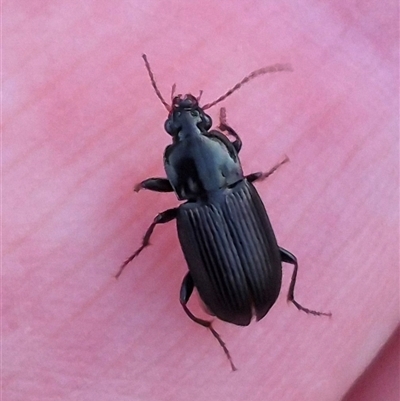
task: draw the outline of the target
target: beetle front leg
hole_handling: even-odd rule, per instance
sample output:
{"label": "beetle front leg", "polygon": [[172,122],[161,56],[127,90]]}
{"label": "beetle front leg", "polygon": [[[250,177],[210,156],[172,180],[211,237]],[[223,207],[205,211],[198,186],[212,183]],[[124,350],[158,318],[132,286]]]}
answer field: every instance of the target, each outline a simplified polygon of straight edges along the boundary
{"label": "beetle front leg", "polygon": [[281,166],[286,163],[290,161],[288,157],[286,155],[284,159],[285,160],[283,160],[271,168],[269,171],[265,172],[258,172],[250,174],[244,177],[250,182],[261,181],[262,181],[271,175]]}
{"label": "beetle front leg", "polygon": [[222,339],[218,333],[212,326],[212,322],[201,319],[192,314],[192,312],[188,309],[187,304],[193,292],[194,288],[194,281],[189,271],[184,278],[181,286],[180,295],[180,302],[185,312],[191,320],[200,325],[210,330],[213,336],[215,337],[222,348],[230,363],[231,367],[233,371],[238,370],[233,363],[230,353]]}
{"label": "beetle front leg", "polygon": [[173,208],[160,213],[155,217],[152,223],[147,230],[144,236],[142,241],[142,245],[127,259],[125,261],[121,266],[118,272],[115,276],[117,278],[119,277],[126,266],[135,258],[140,254],[142,250],[150,244],[150,239],[156,225],[166,223],[176,218],[178,208]]}
{"label": "beetle front leg", "polygon": [[294,291],[297,277],[298,265],[297,258],[293,254],[286,250],[280,247],[281,261],[287,263],[292,264],[294,267],[290,285],[287,298],[288,302],[292,302],[298,309],[303,311],[309,314],[312,314],[318,316],[324,315],[329,317],[333,314],[322,312],[315,311],[304,307],[300,304],[294,299]]}
{"label": "beetle front leg", "polygon": [[134,186],[134,191],[138,193],[141,189],[145,189],[158,192],[172,192],[174,191],[171,185],[169,180],[165,178],[160,178],[156,177],[158,178],[150,178],[145,180]]}
{"label": "beetle front leg", "polygon": [[237,152],[238,154],[240,151],[242,146],[242,142],[239,136],[231,127],[227,125],[226,116],[226,109],[221,107],[220,112],[220,117],[219,115],[220,122],[218,127],[221,131],[225,132],[224,131],[228,132],[228,134],[233,136],[236,139],[232,144]]}

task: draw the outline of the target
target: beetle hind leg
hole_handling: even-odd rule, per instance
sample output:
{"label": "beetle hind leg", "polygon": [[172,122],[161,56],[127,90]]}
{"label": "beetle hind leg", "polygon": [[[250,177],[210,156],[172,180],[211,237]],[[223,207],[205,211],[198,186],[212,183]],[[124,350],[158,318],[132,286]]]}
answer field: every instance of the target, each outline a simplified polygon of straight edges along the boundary
{"label": "beetle hind leg", "polygon": [[306,313],[318,316],[330,316],[333,314],[329,313],[321,312],[309,309],[304,307],[300,304],[294,299],[294,290],[296,282],[297,277],[298,265],[297,258],[293,254],[286,250],[280,247],[281,261],[287,263],[292,264],[294,267],[290,285],[287,298],[288,302],[292,302],[296,306],[298,310],[304,311]]}
{"label": "beetle hind leg", "polygon": [[187,304],[193,292],[194,284],[192,276],[188,272],[183,280],[181,287],[180,294],[180,302],[185,312],[191,320],[200,325],[210,330],[210,331],[215,338],[223,349],[225,354],[228,359],[232,369],[232,371],[236,371],[237,369],[234,364],[231,357],[230,353],[218,332],[212,327],[212,322],[198,318],[191,312],[187,306]]}

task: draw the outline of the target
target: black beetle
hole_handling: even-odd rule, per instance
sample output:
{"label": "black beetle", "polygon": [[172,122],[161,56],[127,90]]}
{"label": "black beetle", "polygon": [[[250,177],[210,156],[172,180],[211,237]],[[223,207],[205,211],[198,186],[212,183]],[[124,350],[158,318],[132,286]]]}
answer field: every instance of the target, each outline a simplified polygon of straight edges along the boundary
{"label": "black beetle", "polygon": [[[294,267],[287,299],[300,310],[315,315],[332,315],[305,308],[293,298],[298,266],[296,256],[278,246],[272,227],[261,199],[252,183],[264,179],[274,172],[286,159],[265,173],[259,172],[244,176],[238,155],[242,145],[240,137],[226,122],[225,109],[221,109],[219,131],[211,130],[212,120],[204,111],[224,99],[254,77],[265,73],[291,70],[290,66],[279,64],[254,71],[217,100],[202,107],[198,104],[200,99],[189,94],[173,96],[175,85],[171,96],[172,106],[166,102],[158,89],[147,58],[143,55],[153,88],[169,113],[164,128],[172,137],[172,144],[165,149],[164,164],[167,178],[149,178],[135,186],[135,191],[146,189],[158,192],[175,192],[179,200],[186,201],[178,207],[159,213],[145,234],[140,248],[123,263],[116,277],[120,275],[125,266],[135,258],[148,245],[155,226],[176,219],[179,239],[189,270],[183,281],[180,292],[180,302],[186,313],[193,321],[209,329],[224,350],[233,370],[236,370],[229,352],[220,336],[214,329],[211,322],[195,317],[186,305],[195,287],[210,314],[224,321],[246,327],[254,315],[257,321],[263,318],[274,304],[280,292],[282,276],[282,262],[291,263]],[[232,135],[235,139],[232,143],[221,131]]]}

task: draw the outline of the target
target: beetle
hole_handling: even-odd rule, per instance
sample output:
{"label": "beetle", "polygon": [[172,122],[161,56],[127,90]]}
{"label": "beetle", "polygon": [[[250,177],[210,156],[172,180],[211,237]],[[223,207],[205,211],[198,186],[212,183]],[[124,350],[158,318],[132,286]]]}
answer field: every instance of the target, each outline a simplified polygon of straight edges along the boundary
{"label": "beetle", "polygon": [[[248,81],[260,75],[273,72],[291,70],[290,65],[278,64],[254,71],[212,103],[200,107],[199,99],[190,94],[174,96],[175,84],[171,96],[171,106],[164,100],[158,88],[147,58],[142,55],[153,87],[158,97],[168,111],[168,117],[163,127],[172,138],[172,144],[166,147],[164,154],[164,166],[167,178],[148,178],[134,187],[136,192],[143,189],[159,192],[174,192],[179,200],[184,202],[177,207],[163,211],[156,216],[146,232],[141,245],[122,265],[116,277],[120,275],[125,267],[149,245],[155,226],[176,220],[179,241],[189,269],[182,282],[180,293],[180,303],[191,320],[209,329],[223,349],[231,365],[232,370],[236,370],[229,351],[210,321],[199,318],[190,311],[187,305],[195,287],[209,314],[235,325],[248,326],[254,316],[258,322],[266,315],[277,299],[281,288],[283,261],[294,266],[287,298],[301,311],[318,316],[331,314],[312,310],[304,307],[295,300],[294,293],[299,263],[294,255],[278,245],[274,232],[262,201],[253,184],[268,177],[282,164],[288,162],[287,158],[267,172],[258,172],[247,175],[243,173],[239,157],[242,142],[238,134],[227,124],[225,108],[221,108],[219,130],[211,130],[213,119],[204,111],[222,101]],[[230,141],[224,132],[233,137],[235,141]]]}

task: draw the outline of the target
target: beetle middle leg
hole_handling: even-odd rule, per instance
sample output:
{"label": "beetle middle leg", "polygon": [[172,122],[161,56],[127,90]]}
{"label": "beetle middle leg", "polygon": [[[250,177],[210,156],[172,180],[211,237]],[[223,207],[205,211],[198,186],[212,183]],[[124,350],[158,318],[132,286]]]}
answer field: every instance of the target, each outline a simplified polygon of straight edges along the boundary
{"label": "beetle middle leg", "polygon": [[262,181],[271,175],[281,166],[286,163],[290,161],[288,157],[285,154],[285,158],[270,169],[269,171],[265,172],[258,172],[250,174],[244,177],[250,182],[261,181]]}
{"label": "beetle middle leg", "polygon": [[297,258],[291,253],[283,248],[280,248],[281,261],[291,264],[294,266],[293,272],[289,289],[287,298],[288,302],[292,302],[298,309],[303,311],[309,314],[312,314],[317,316],[321,316],[321,315],[330,317],[333,314],[311,310],[304,307],[300,304],[294,299],[294,291],[297,277],[298,265]]}
{"label": "beetle middle leg", "polygon": [[147,230],[144,236],[142,241],[142,245],[128,258],[124,262],[121,266],[118,272],[115,276],[117,278],[119,277],[126,266],[135,258],[140,254],[142,250],[150,244],[150,239],[156,225],[166,223],[176,218],[178,208],[172,208],[158,214],[154,219],[152,223]]}
{"label": "beetle middle leg", "polygon": [[222,348],[230,363],[231,367],[233,371],[238,370],[233,363],[230,353],[222,339],[219,334],[212,326],[212,322],[198,318],[188,309],[187,304],[193,292],[194,288],[194,281],[189,271],[184,278],[181,286],[180,295],[180,302],[185,312],[191,320],[200,325],[210,330],[213,336],[215,337]]}

